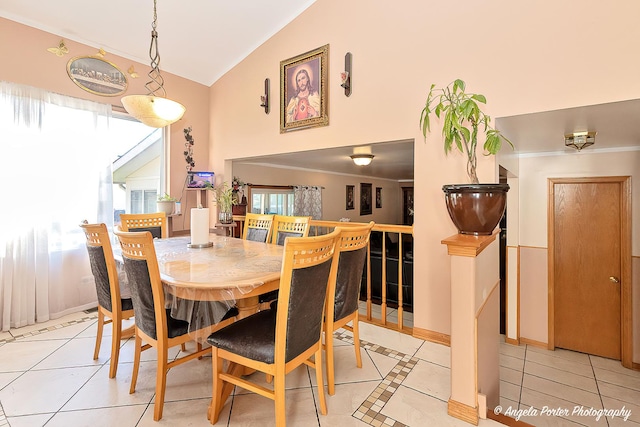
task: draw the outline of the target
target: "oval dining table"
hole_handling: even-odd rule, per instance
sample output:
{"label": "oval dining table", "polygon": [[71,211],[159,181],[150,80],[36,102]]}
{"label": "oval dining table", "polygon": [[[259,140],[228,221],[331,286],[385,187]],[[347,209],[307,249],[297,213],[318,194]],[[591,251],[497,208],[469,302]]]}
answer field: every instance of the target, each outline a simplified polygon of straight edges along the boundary
{"label": "oval dining table", "polygon": [[[214,234],[209,234],[209,240],[213,246],[201,248],[189,248],[190,236],[182,236],[163,239],[154,239],[154,246],[168,306],[179,300],[199,302],[216,301],[229,308],[235,305],[239,312],[238,318],[242,318],[256,312],[259,306],[258,295],[278,289],[282,264],[283,246],[246,240]],[[123,262],[119,244],[113,244],[113,250],[116,261]],[[182,313],[181,318],[188,321],[192,318],[191,313]]]}
{"label": "oval dining table", "polygon": [[283,252],[282,246],[210,234],[209,239],[213,246],[204,248],[194,248],[188,247],[190,240],[189,236],[153,240],[162,280],[166,292],[177,297],[197,301],[235,301],[242,317],[256,310],[258,303],[257,299],[258,295],[277,289],[279,285]]}

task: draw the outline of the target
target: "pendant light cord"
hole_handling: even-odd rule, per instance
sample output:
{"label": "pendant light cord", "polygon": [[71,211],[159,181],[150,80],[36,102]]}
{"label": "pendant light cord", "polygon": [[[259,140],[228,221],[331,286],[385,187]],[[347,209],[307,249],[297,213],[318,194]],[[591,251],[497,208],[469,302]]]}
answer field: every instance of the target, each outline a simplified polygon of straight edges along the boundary
{"label": "pendant light cord", "polygon": [[[158,45],[158,34],[156,30],[157,24],[157,10],[156,8],[157,0],[154,0],[154,10],[151,37],[151,42],[149,50],[149,53],[151,61],[151,69],[148,75],[151,80],[146,83],[145,86],[149,92],[148,95],[166,97],[166,91],[163,86],[164,80],[160,72],[159,66],[160,64],[160,57]],[[156,93],[160,91],[160,94]]]}

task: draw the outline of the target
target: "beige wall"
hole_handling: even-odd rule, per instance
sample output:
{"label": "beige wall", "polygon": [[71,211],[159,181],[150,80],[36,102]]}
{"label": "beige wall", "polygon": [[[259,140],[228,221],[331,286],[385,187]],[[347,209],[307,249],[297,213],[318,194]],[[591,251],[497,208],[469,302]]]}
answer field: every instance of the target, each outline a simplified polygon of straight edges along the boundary
{"label": "beige wall", "polygon": [[[640,37],[640,28],[635,21],[640,12],[640,4],[634,0],[618,1],[615,8],[596,0],[517,2],[503,0],[451,2],[413,1],[401,5],[383,0],[318,0],[296,20],[274,36],[211,87],[211,165],[216,172],[225,170],[225,160],[244,157],[248,151],[252,156],[407,139],[415,139],[415,274],[416,279],[414,325],[420,328],[448,334],[450,330],[449,274],[446,251],[439,241],[456,232],[444,208],[441,186],[448,183],[466,182],[463,158],[456,154],[445,160],[437,130],[425,144],[419,130],[419,118],[430,83],[446,84],[458,77],[467,81],[468,88],[486,95],[489,102],[488,113],[495,117],[636,98],[640,97],[640,84],[635,71],[640,60],[629,56]],[[279,67],[280,61],[329,43],[329,126],[279,134]],[[353,94],[347,98],[339,87],[344,55],[348,51],[353,53]],[[258,101],[265,77],[271,79],[272,112],[266,116]],[[480,181],[496,181],[495,162],[490,158],[481,158]],[[592,26],[593,31],[568,31],[567,22],[579,22]],[[585,66],[574,67],[576,58],[597,58]],[[455,29],[449,27],[455,16]]]}
{"label": "beige wall", "polygon": [[[68,61],[74,57],[96,54],[98,49],[68,40],[64,41],[70,52],[62,58],[50,53],[46,49],[58,45],[61,37],[0,18],[0,57],[2,61],[0,68],[0,80],[32,86],[73,97],[111,104],[117,108],[121,108],[120,96],[108,97],[95,95],[81,89],[69,78],[66,69]],[[209,94],[206,86],[163,72],[167,94],[185,105],[187,110],[183,118],[170,127],[168,168],[170,172],[167,192],[178,198],[185,182],[186,172],[183,151],[185,142],[183,128],[193,126],[192,136],[195,140],[194,156],[197,170],[204,170],[208,169],[209,145]],[[149,63],[142,64],[108,53],[104,58],[114,64],[125,73],[132,64],[140,77],[136,79],[128,79],[129,85],[126,94],[147,94],[144,85],[148,80]],[[142,44],[148,44],[149,40],[138,40]]]}
{"label": "beige wall", "polygon": [[[263,185],[299,185],[322,186],[323,208],[323,220],[337,221],[342,218],[348,218],[354,222],[368,222],[372,220],[377,223],[390,224],[401,224],[402,193],[399,184],[395,181],[316,172],[293,169],[278,168],[246,164],[233,164],[233,174],[239,177],[245,182]],[[382,187],[382,209],[375,208],[375,199],[372,208],[372,214],[361,216],[359,208],[360,183],[372,183],[373,198],[377,187]],[[355,198],[354,209],[346,211],[346,185],[355,185]]]}

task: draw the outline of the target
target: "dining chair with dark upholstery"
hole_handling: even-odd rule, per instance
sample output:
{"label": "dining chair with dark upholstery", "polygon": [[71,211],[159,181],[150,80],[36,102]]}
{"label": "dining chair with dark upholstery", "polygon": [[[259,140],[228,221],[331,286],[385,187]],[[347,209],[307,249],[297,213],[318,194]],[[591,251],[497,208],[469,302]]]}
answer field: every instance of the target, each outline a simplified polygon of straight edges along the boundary
{"label": "dining chair with dark upholstery", "polygon": [[[328,296],[326,307],[325,324],[325,341],[328,391],[329,395],[335,395],[333,332],[341,328],[353,332],[353,342],[355,350],[356,364],[358,368],[362,367],[359,336],[359,294],[368,248],[371,231],[374,225],[373,220],[365,225],[355,225],[342,228],[342,232],[337,247],[339,254],[335,293]],[[351,326],[347,325],[351,321]]]}
{"label": "dining chair with dark upholstery", "polygon": [[[210,347],[203,349],[201,344],[197,342],[197,351],[168,362],[168,349],[179,345],[184,349],[184,343],[192,341],[192,336],[202,336],[206,332],[200,331],[189,331],[189,322],[171,317],[170,309],[166,309],[164,292],[152,236],[150,232],[130,232],[114,231],[120,242],[125,270],[129,281],[135,313],[135,344],[134,363],[130,389],[130,394],[135,392],[140,363],[141,352],[150,348],[157,348],[157,365],[155,393],[154,421],[162,419],[167,372],[172,368],[195,358],[200,358],[211,351]],[[231,312],[215,328],[221,328],[232,323],[235,319],[231,316],[238,312]]]}
{"label": "dining chair with dark upholstery", "polygon": [[104,325],[112,323],[112,336],[109,378],[113,378],[116,376],[121,339],[132,336],[133,329],[122,331],[122,320],[134,317],[134,312],[131,298],[121,298],[120,283],[108,231],[105,223],[95,224],[83,223],[79,225],[84,231],[86,239],[86,245],[89,257],[91,268],[95,281],[98,303],[97,316],[98,314],[97,331],[93,360],[98,359],[103,333]]}
{"label": "dining chair with dark upholstery", "polygon": [[308,216],[291,216],[279,215],[275,214],[273,220],[272,243],[283,246],[287,237],[307,237],[309,232],[309,223],[312,217]]}
{"label": "dining chair with dark upholstery", "polygon": [[[279,215],[275,214],[273,220],[271,243],[283,246],[287,237],[307,237],[309,232],[309,223],[312,217],[308,216],[291,216]],[[259,309],[267,309],[278,297],[278,291],[276,290],[259,296]]]}
{"label": "dining chair with dark upholstery", "polygon": [[244,228],[242,238],[248,240],[266,243],[270,241],[273,222],[274,215],[247,213],[245,216]]}
{"label": "dining chair with dark upholstery", "polygon": [[[260,311],[236,322],[210,335],[208,341],[212,346],[213,394],[208,416],[212,425],[218,421],[219,414],[233,385],[274,400],[276,425],[280,427],[285,426],[285,375],[302,364],[315,368],[321,413],[326,415],[327,411],[322,370],[322,340],[324,307],[327,294],[335,292],[335,282],[338,254],[336,247],[340,234],[340,228],[331,233],[323,236],[289,239],[285,242],[280,282],[280,290],[277,309]],[[266,388],[242,377],[245,367],[259,371],[273,377],[273,388]],[[223,361],[229,361],[229,368],[223,372]]]}
{"label": "dining chair with dark upholstery", "polygon": [[134,232],[149,231],[154,238],[168,238],[168,230],[166,214],[163,212],[158,212],[156,213],[132,214],[120,214],[120,218],[121,222],[120,229],[126,232]]}

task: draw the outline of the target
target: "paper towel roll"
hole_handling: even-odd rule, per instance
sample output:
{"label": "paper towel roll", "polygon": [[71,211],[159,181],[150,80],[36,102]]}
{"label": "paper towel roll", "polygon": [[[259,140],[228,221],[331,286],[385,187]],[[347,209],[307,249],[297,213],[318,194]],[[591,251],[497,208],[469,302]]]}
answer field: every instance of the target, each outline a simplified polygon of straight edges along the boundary
{"label": "paper towel roll", "polygon": [[198,245],[207,244],[209,241],[209,208],[191,208],[191,245]]}

